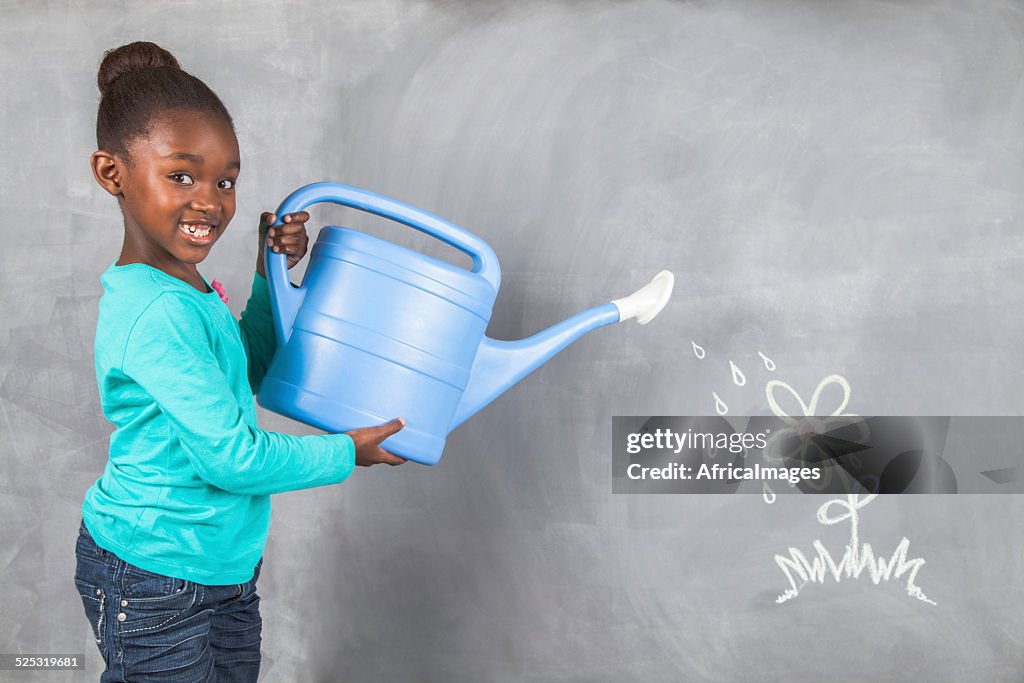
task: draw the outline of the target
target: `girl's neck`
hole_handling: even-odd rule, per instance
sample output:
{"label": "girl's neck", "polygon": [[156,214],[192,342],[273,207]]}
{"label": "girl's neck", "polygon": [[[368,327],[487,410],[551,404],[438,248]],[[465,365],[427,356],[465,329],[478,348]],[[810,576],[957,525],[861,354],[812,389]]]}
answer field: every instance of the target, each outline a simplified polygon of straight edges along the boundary
{"label": "girl's neck", "polygon": [[115,266],[123,266],[133,264],[144,264],[185,282],[202,293],[207,293],[211,291],[198,271],[196,265],[183,263],[173,264],[154,263],[151,259],[142,258],[138,255],[132,253],[130,249],[123,248],[119,258],[116,262]]}

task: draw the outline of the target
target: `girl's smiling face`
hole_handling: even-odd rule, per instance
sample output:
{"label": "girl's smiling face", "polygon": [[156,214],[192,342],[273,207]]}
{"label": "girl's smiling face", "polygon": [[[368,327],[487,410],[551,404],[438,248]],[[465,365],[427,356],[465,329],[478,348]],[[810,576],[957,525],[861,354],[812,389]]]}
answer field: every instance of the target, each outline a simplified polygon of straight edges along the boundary
{"label": "girl's smiling face", "polygon": [[196,274],[195,266],[206,258],[211,247],[223,233],[235,213],[235,186],[240,169],[238,144],[230,124],[221,117],[191,110],[166,111],[151,122],[147,135],[132,140],[128,146],[128,159],[101,151],[93,155],[93,169],[99,183],[119,200],[125,220],[125,239],[119,264],[142,262],[179,277]]}

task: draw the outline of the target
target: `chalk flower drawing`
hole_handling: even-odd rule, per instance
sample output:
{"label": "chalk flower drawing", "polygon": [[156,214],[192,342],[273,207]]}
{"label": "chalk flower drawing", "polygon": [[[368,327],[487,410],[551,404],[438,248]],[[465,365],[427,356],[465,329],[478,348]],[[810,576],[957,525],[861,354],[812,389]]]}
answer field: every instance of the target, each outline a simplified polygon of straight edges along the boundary
{"label": "chalk flower drawing", "polygon": [[[838,562],[820,540],[813,541],[815,553],[810,560],[799,548],[790,547],[788,556],[775,554],[775,562],[789,581],[789,587],[775,599],[778,604],[792,600],[809,583],[824,584],[829,575],[837,582],[845,578],[860,579],[865,572],[875,585],[905,576],[907,594],[931,605],[936,605],[915,582],[918,573],[926,561],[922,558],[907,558],[910,540],[904,536],[889,559],[877,557],[870,543],[861,543],[859,536],[859,510],[875,499],[878,494],[873,492],[860,499],[858,493],[848,493],[845,498],[830,499],[818,508],[817,517],[819,523],[828,526],[850,521],[850,537]],[[850,400],[851,388],[845,377],[834,374],[825,377],[814,391],[809,404],[804,402],[791,385],[779,380],[768,381],[765,389],[768,402],[773,413],[788,425],[772,434],[764,453],[765,459],[773,459],[768,450],[772,444],[786,438],[798,437],[801,445],[794,455],[797,460],[807,460],[808,448],[818,448],[811,436],[826,433],[837,426],[857,425],[863,439],[868,439],[866,423],[848,419],[858,417],[855,413],[844,412]],[[825,389],[834,383],[843,391],[840,403],[823,417],[817,418],[818,404]],[[774,396],[777,389],[788,391],[798,403],[802,416],[799,421],[786,414]],[[763,481],[764,502],[773,503],[777,494]],[[724,415],[727,410],[718,395],[714,393],[719,414]],[[775,371],[775,364],[759,352],[769,371]],[[830,513],[831,506],[839,506],[841,512],[833,517]],[[737,367],[731,362],[735,383],[742,385],[736,378]],[[831,479],[826,475],[821,487]]]}
{"label": "chalk flower drawing", "polygon": [[[789,556],[775,555],[775,561],[786,576],[791,586],[775,600],[780,604],[796,597],[802,588],[809,583],[824,583],[830,574],[837,583],[843,578],[859,579],[866,572],[875,585],[907,575],[906,588],[909,595],[932,605],[937,604],[928,598],[915,583],[916,576],[925,562],[923,558],[906,559],[910,540],[904,536],[888,561],[883,557],[876,557],[874,551],[868,542],[860,543],[858,534],[859,510],[872,501],[879,494],[870,494],[863,498],[854,493],[847,495],[845,500],[841,498],[832,499],[823,504],[817,511],[817,520],[824,525],[833,525],[846,521],[850,521],[850,538],[838,563],[820,540],[812,542],[817,555],[810,560],[797,548],[789,547]],[[829,511],[834,504],[846,511],[831,517]]]}
{"label": "chalk flower drawing", "polygon": [[[844,376],[835,374],[825,377],[814,391],[809,404],[805,403],[790,384],[779,380],[768,381],[765,390],[770,410],[788,426],[773,432],[764,451],[764,458],[769,461],[781,462],[782,458],[772,453],[772,447],[788,438],[797,437],[801,446],[790,456],[795,460],[805,462],[817,462],[825,458],[811,437],[838,428],[856,425],[863,439],[867,439],[866,424],[860,421],[851,422],[850,418],[859,417],[856,413],[844,412],[850,400],[851,386]],[[816,417],[821,397],[826,388],[834,383],[843,391],[840,403],[823,417]],[[802,414],[800,421],[786,414],[774,394],[779,389],[787,391],[796,401]],[[831,483],[831,468],[823,468],[824,476],[818,481],[809,480],[805,482],[809,487],[821,489]],[[859,465],[857,455],[849,455],[850,461],[855,466]],[[811,451],[817,452],[819,457],[810,458]]]}

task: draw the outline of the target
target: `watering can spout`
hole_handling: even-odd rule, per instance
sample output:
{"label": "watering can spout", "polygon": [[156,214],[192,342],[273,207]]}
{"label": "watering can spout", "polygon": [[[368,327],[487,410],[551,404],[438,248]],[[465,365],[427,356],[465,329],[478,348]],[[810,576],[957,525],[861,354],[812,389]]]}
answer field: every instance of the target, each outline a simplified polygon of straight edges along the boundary
{"label": "watering can spout", "polygon": [[531,372],[584,334],[601,327],[634,318],[641,324],[649,323],[665,306],[672,292],[675,277],[668,271],[661,271],[646,285],[632,295],[587,310],[530,337],[517,341],[499,341],[484,337],[471,370],[469,382],[449,426],[450,432]]}

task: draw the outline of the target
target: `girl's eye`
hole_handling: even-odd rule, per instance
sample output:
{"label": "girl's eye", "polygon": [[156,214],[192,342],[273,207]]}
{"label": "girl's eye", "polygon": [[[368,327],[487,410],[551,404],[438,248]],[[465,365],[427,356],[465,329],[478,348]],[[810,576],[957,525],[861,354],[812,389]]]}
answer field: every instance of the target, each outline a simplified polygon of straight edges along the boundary
{"label": "girl's eye", "polygon": [[194,184],[194,180],[189,174],[185,173],[175,173],[171,174],[170,178],[176,182],[181,184],[188,185]]}
{"label": "girl's eye", "polygon": [[227,190],[234,189],[237,181],[233,179],[227,178],[220,181],[219,188]]}

